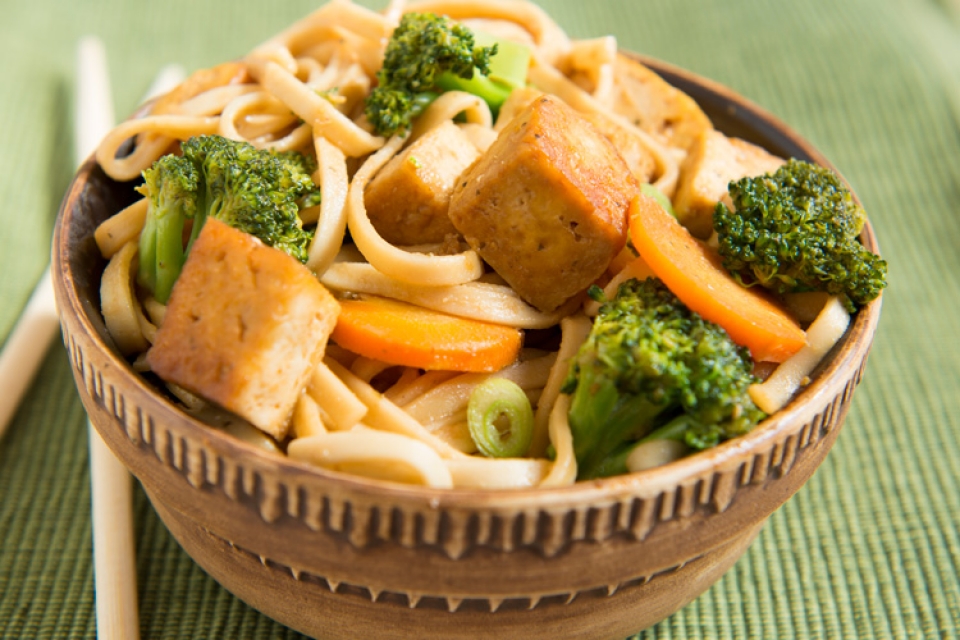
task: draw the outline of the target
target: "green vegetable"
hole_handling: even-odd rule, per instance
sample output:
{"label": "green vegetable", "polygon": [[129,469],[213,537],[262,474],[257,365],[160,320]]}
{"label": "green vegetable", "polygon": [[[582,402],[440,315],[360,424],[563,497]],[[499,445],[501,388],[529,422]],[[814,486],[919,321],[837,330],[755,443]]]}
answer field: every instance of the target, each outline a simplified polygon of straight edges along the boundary
{"label": "green vegetable", "polygon": [[855,202],[851,193],[831,170],[806,162],[793,159],[771,174],[730,182],[729,190],[734,206],[733,212],[721,202],[716,206],[713,221],[725,267],[745,286],[761,285],[778,293],[823,291],[840,297],[849,312],[877,297],[886,285],[887,262],[865,248],[858,240],[866,219],[864,210]]}
{"label": "green vegetable", "polygon": [[441,73],[437,78],[437,86],[445,91],[456,90],[464,91],[480,97],[488,104],[495,117],[503,103],[514,89],[523,87],[526,83],[526,78],[531,55],[528,48],[515,42],[497,39],[480,31],[474,33],[475,40],[478,45],[490,48],[492,52],[489,62],[489,69],[487,73],[475,73],[468,79],[450,72]]}
{"label": "green vegetable", "polygon": [[174,155],[168,155],[160,158],[149,168],[143,172],[145,183],[140,190],[150,198],[147,216],[139,240],[139,258],[138,283],[153,292],[157,300],[166,303],[185,258],[183,242],[184,220],[195,217],[199,190],[199,174],[190,160]]}
{"label": "green vegetable", "polygon": [[469,399],[467,413],[469,431],[473,440],[481,452],[488,457],[519,457],[524,455],[530,447],[533,433],[533,413],[529,400],[524,392],[515,382],[502,378],[489,378],[474,389]]}
{"label": "green vegetable", "polygon": [[[479,37],[464,26],[445,17],[430,13],[406,13],[387,44],[383,65],[377,76],[379,84],[372,91],[366,102],[366,114],[378,135],[389,135],[409,128],[412,122],[441,91],[455,89],[467,91],[484,99],[495,112],[516,85],[524,83],[530,54],[526,47],[502,41],[493,41],[490,46],[480,46],[475,42]],[[481,36],[486,40],[493,40],[488,36]]]}
{"label": "green vegetable", "polygon": [[671,201],[661,190],[654,185],[649,183],[643,183],[640,188],[641,193],[654,198],[663,209],[668,212],[671,216],[676,217],[676,215]]}
{"label": "green vegetable", "polygon": [[721,441],[748,432],[765,416],[747,396],[747,388],[757,380],[752,373],[753,363],[747,350],[734,343],[723,329],[689,310],[657,279],[631,280],[622,284],[615,299],[603,302],[588,338],[576,354],[562,391],[572,395],[569,416],[580,480],[623,473],[629,449],[647,435],[681,417],[688,426],[681,435],[685,443],[697,450],[714,446]]}
{"label": "green vegetable", "polygon": [[[246,143],[233,141],[219,136],[199,136],[182,143],[182,157],[167,155],[157,160],[144,174],[145,182],[138,190],[149,199],[147,218],[140,239],[138,282],[152,292],[158,301],[165,303],[181,270],[189,249],[208,217],[213,217],[254,236],[303,262],[307,260],[312,233],[302,228],[299,216],[300,204],[317,203],[319,193],[310,176],[314,168],[312,159],[297,153],[281,153],[257,149]],[[193,222],[188,244],[184,249],[183,234],[187,219]]]}

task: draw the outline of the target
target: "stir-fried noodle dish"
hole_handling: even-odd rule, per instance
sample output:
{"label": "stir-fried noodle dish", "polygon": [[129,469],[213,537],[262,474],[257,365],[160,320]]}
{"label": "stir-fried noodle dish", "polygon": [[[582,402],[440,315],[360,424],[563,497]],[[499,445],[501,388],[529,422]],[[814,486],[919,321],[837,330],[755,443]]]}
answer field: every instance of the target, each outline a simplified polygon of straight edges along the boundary
{"label": "stir-fried noodle dish", "polygon": [[333,0],[238,59],[198,71],[107,135],[95,155],[104,172],[142,196],[97,228],[96,241],[107,263],[101,282],[101,311],[116,349],[185,411],[258,446],[328,470],[437,488],[551,487],[656,467],[748,432],[787,403],[846,329],[852,314],[882,292],[887,265],[858,241],[866,215],[834,172],[803,161],[785,158],[718,131],[694,100],[619,50],[613,35],[574,41],[536,4],[511,0],[391,2],[379,13],[344,0]]}

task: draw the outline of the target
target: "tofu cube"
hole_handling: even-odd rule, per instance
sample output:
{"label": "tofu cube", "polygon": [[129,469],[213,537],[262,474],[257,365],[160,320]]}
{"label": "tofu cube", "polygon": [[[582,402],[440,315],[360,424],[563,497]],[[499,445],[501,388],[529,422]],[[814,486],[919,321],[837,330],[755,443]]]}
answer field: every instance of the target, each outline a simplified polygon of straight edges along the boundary
{"label": "tofu cube", "polygon": [[450,200],[449,218],[472,248],[524,299],[542,311],[550,312],[594,282],[626,243],[628,205],[640,186],[612,144],[581,115],[554,96],[541,96],[529,104],[502,130],[494,144],[462,175]]}
{"label": "tofu cube", "polygon": [[785,161],[756,145],[741,139],[729,137],[718,131],[710,129],[704,132],[695,142],[681,167],[678,185],[673,202],[678,219],[693,235],[703,239],[709,238],[713,230],[713,213],[717,203],[728,193],[728,185],[731,181],[775,171]]}
{"label": "tofu cube", "polygon": [[304,265],[285,253],[215,219],[208,219],[194,244],[172,292],[163,322],[147,355],[147,363],[160,378],[176,384],[236,414],[280,441],[287,434],[291,412],[322,355],[339,313],[339,304]]}
{"label": "tofu cube", "polygon": [[646,145],[637,134],[620,125],[601,113],[594,113],[586,116],[589,121],[610,141],[624,160],[639,183],[654,183],[657,172],[657,161]]}
{"label": "tofu cube", "polygon": [[704,131],[712,128],[711,121],[692,97],[671,85],[650,68],[635,60],[619,54],[615,63],[615,87],[612,106],[613,110],[669,147],[687,150]]}
{"label": "tofu cube", "polygon": [[365,192],[365,203],[370,220],[382,237],[390,243],[398,245],[412,245],[442,242],[448,234],[455,234],[456,230],[447,216],[450,195],[458,177],[480,155],[475,146],[453,122],[447,121],[440,126],[430,130],[395,157],[374,177]]}

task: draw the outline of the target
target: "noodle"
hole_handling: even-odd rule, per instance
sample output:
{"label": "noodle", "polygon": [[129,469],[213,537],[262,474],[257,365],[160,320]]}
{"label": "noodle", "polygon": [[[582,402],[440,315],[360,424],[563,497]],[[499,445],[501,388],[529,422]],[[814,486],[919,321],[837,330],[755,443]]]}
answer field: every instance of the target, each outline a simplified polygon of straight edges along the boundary
{"label": "noodle", "polygon": [[380,272],[390,274],[412,284],[440,286],[460,284],[475,280],[482,274],[483,266],[478,255],[473,250],[450,256],[439,256],[411,253],[388,243],[378,233],[367,215],[364,200],[364,190],[370,178],[399,150],[405,139],[395,135],[385,146],[367,160],[355,175],[350,187],[347,204],[348,224],[354,243],[370,263]]}
{"label": "noodle", "polygon": [[411,284],[392,278],[367,263],[340,262],[330,266],[320,278],[322,283],[333,290],[377,295],[405,301],[419,306],[443,311],[449,314],[521,328],[535,329],[555,326],[561,318],[561,313],[543,313],[528,305],[508,286],[475,281],[457,285],[441,286],[428,286]]}
{"label": "noodle", "polygon": [[[121,124],[108,133],[96,151],[96,159],[105,172],[116,180],[129,181],[135,179],[168,149],[174,140],[185,140],[194,136],[217,133],[219,122],[219,117],[202,117],[171,115],[161,115],[129,120]],[[155,133],[159,135],[138,143],[133,152],[122,158],[116,157],[120,147],[130,138],[142,133]]]}
{"label": "noodle", "polygon": [[139,236],[143,226],[147,212],[147,199],[140,199],[106,220],[98,227],[95,233],[95,239],[102,256],[109,259],[127,244],[136,241]]}
{"label": "noodle", "polygon": [[332,103],[298,80],[295,75],[274,62],[268,62],[265,66],[262,81],[263,86],[278,99],[285,104],[306,123],[312,126],[314,135],[321,135],[343,151],[345,155],[354,157],[366,155],[382,146],[383,140],[366,132],[348,119],[334,107]]}
{"label": "noodle", "polygon": [[313,240],[310,247],[307,266],[317,273],[324,273],[333,262],[341,246],[343,236],[347,226],[346,203],[348,188],[348,180],[345,156],[341,150],[321,136],[315,136],[315,147],[319,166],[314,180],[321,187],[323,196]]}
{"label": "noodle", "polygon": [[101,305],[105,323],[111,336],[122,354],[127,355],[145,351],[149,343],[143,332],[144,325],[140,320],[142,313],[132,287],[132,278],[133,260],[137,252],[136,242],[129,242],[112,257],[103,274],[101,282]]}
{"label": "noodle", "polygon": [[437,127],[445,120],[452,120],[460,114],[464,117],[467,123],[475,124],[488,129],[492,126],[492,116],[489,108],[485,101],[479,97],[462,91],[449,91],[442,94],[435,100],[431,104],[417,120],[409,137],[410,142],[416,140],[426,132]]}

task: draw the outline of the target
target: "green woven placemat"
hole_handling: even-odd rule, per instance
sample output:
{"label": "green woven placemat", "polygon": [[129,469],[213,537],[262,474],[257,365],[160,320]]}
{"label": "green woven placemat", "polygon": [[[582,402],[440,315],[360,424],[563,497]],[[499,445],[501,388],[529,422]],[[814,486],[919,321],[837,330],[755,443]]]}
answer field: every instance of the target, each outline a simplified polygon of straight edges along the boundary
{"label": "green woven placemat", "polygon": [[[701,598],[639,638],[954,638],[960,636],[960,447],[957,443],[960,408],[960,15],[955,0],[808,0],[799,3],[762,0],[552,0],[541,3],[574,38],[614,33],[623,47],[665,59],[728,85],[781,117],[820,148],[852,183],[866,205],[891,268],[880,328],[866,374],[838,443],[814,478],[771,519],[744,558]],[[159,66],[175,60],[192,69],[235,57],[316,6],[301,0],[278,4],[241,0],[138,2],[91,0],[64,5],[54,0],[6,1],[0,28],[0,276],[0,336],[7,335],[45,264],[56,207],[72,173],[73,52],[79,36],[95,32],[107,41],[118,114],[129,112]],[[62,346],[54,347],[0,446],[0,638],[95,637],[95,626],[85,422]],[[143,638],[277,638],[297,636],[233,598],[193,564],[163,527],[141,491],[135,491],[141,624]]]}

